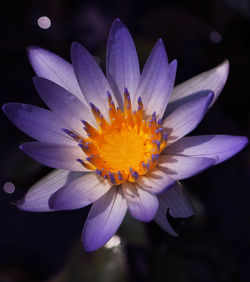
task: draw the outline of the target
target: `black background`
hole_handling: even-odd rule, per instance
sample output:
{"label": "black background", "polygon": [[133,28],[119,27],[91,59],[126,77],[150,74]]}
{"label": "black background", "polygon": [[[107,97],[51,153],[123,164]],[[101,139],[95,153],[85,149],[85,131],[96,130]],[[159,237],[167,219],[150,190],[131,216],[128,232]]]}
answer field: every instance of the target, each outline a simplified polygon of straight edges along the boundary
{"label": "black background", "polygon": [[[11,203],[23,195],[33,183],[50,171],[27,157],[18,148],[20,143],[31,139],[14,127],[2,112],[0,116],[1,133],[0,188],[0,281],[116,281],[227,282],[250,281],[250,161],[249,147],[245,149],[235,157],[185,182],[187,188],[195,202],[199,215],[182,231],[179,239],[169,236],[153,223],[145,224],[146,243],[141,244],[128,239],[122,248],[125,270],[122,277],[116,278],[115,274],[108,280],[103,276],[95,279],[93,273],[98,272],[100,262],[96,257],[106,256],[101,250],[93,254],[86,254],[80,244],[80,233],[89,208],[67,212],[47,213],[26,213],[18,210]],[[250,60],[250,0],[233,0],[147,1],[68,1],[58,0],[50,1],[27,0],[23,1],[2,1],[0,12],[1,86],[0,105],[9,102],[22,102],[40,106],[44,106],[35,91],[31,79],[34,74],[26,55],[26,46],[37,45],[48,49],[69,60],[71,42],[75,40],[81,42],[94,55],[101,59],[101,66],[105,67],[105,52],[108,32],[113,20],[118,17],[128,26],[134,38],[142,67],[156,40],[161,37],[165,43],[169,58],[178,60],[177,83],[215,66],[227,58],[230,62],[230,71],[228,81],[219,99],[196,130],[191,134],[210,134],[214,133],[249,136],[250,108],[250,76],[249,72]],[[52,24],[50,29],[44,30],[38,26],[37,19],[45,15],[51,19]],[[6,181],[14,182],[16,189],[13,194],[4,193],[3,186]],[[220,33],[221,41],[216,43],[210,38],[213,31]],[[65,269],[71,269],[71,274],[65,274]]]}

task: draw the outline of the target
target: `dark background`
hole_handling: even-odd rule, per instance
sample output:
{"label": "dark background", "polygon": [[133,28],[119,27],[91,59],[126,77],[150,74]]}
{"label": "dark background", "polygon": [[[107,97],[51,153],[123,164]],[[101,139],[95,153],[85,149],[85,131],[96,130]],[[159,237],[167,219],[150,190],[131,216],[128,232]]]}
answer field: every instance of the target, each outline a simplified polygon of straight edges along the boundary
{"label": "dark background", "polygon": [[[74,211],[51,213],[29,213],[20,211],[10,203],[21,197],[33,183],[50,171],[27,157],[18,148],[20,143],[31,139],[14,127],[2,112],[0,118],[1,131],[0,186],[0,282],[25,281],[77,282],[82,281],[158,281],[183,282],[250,282],[250,154],[249,147],[245,149],[234,158],[184,182],[199,214],[189,223],[177,219],[173,223],[176,228],[181,230],[181,238],[174,238],[168,235],[153,223],[143,225],[127,217],[120,230],[122,244],[115,248],[103,248],[94,253],[86,253],[81,246],[80,233],[89,208]],[[250,0],[234,0],[144,1],[75,1],[51,0],[43,1],[34,0],[12,1],[1,1],[0,18],[1,93],[0,100],[1,105],[7,102],[21,102],[44,106],[35,91],[31,79],[34,73],[29,64],[26,54],[26,46],[37,45],[48,49],[69,60],[71,42],[75,40],[80,42],[101,60],[101,67],[105,66],[105,52],[108,32],[114,18],[119,17],[129,28],[134,38],[142,67],[157,38],[161,37],[165,43],[169,58],[178,60],[177,83],[215,66],[228,57],[231,66],[228,81],[219,99],[196,130],[191,134],[210,134],[214,133],[249,136],[250,110],[250,77],[249,73],[250,59]],[[51,28],[42,30],[36,22],[40,16],[48,16],[51,20]],[[6,181],[14,182],[16,189],[14,193],[9,194],[4,191],[3,186]]]}

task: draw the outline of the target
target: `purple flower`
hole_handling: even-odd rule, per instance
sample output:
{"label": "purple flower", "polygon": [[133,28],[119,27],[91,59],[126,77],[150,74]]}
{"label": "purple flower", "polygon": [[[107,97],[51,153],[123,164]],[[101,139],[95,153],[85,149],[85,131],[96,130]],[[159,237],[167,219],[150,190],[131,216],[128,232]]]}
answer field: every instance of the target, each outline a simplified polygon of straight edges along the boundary
{"label": "purple flower", "polygon": [[36,47],[30,47],[28,51],[30,61],[37,75],[34,79],[34,84],[40,96],[51,110],[47,110],[35,106],[9,102],[3,109],[14,125],[38,141],[21,144],[20,148],[28,155],[40,163],[57,169],[32,187],[17,205],[21,210],[42,212],[48,211],[78,209],[93,203],[82,232],[82,243],[87,251],[96,250],[108,241],[118,229],[128,209],[133,217],[142,221],[149,221],[153,219],[170,234],[177,235],[168,222],[166,217],[167,209],[173,217],[188,217],[195,213],[192,206],[186,197],[178,181],[192,176],[231,157],[242,149],[248,142],[247,137],[220,135],[211,135],[184,137],[195,128],[218,97],[227,79],[229,67],[228,61],[181,84],[173,89],[177,64],[176,59],[169,64],[162,39],[157,41],[141,73],[134,43],[129,32],[120,20],[114,20],[108,40],[106,64],[106,78],[94,59],[85,48],[76,42],[72,44],[72,65],[49,51]]}

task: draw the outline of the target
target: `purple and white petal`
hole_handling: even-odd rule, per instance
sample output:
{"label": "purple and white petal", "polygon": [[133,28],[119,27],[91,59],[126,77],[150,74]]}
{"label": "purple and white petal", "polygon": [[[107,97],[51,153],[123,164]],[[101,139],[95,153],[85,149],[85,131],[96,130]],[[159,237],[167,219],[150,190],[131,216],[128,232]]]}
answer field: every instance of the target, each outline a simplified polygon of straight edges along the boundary
{"label": "purple and white petal", "polygon": [[216,160],[211,158],[196,157],[192,157],[177,155],[160,155],[159,158],[158,169],[160,169],[170,176],[172,179],[176,180],[180,180],[188,178],[193,176],[210,167],[215,164]]}
{"label": "purple and white petal", "polygon": [[175,184],[175,180],[165,173],[164,171],[160,170],[156,167],[151,170],[145,175],[138,178],[137,183],[140,187],[140,188],[149,192],[152,194],[157,194],[161,193],[166,189],[170,187]]}
{"label": "purple and white petal", "polygon": [[54,168],[64,169],[72,171],[89,171],[80,164],[76,159],[81,159],[85,157],[82,151],[79,146],[75,145],[74,146],[70,145],[58,144],[42,142],[27,142],[20,145],[20,149],[24,151],[27,155],[35,160],[40,163],[47,166]]}
{"label": "purple and white petal", "polygon": [[173,186],[162,194],[158,195],[159,205],[156,215],[154,219],[165,231],[174,236],[178,236],[178,235],[171,226],[168,221],[167,216],[168,211],[170,215],[175,218],[186,218],[195,215],[195,212],[193,207],[185,192],[179,182],[178,182]]}
{"label": "purple and white petal", "polygon": [[213,93],[210,93],[202,97],[194,98],[187,102],[182,105],[173,112],[168,116],[167,116],[163,122],[163,126],[166,130],[168,134],[168,145],[173,143],[187,134],[195,128],[200,122],[204,116],[213,98]]}
{"label": "purple and white petal", "polygon": [[147,222],[152,220],[154,217],[158,208],[159,203],[158,202],[157,196],[154,195],[142,189],[135,182],[135,184],[128,181],[122,184],[123,192],[124,195],[126,199],[128,205],[128,209],[131,215],[136,219]]}
{"label": "purple and white petal", "polygon": [[26,104],[16,103],[8,103],[3,106],[3,110],[8,117],[17,127],[28,135],[35,139],[39,141],[52,143],[65,144],[73,144],[73,139],[69,137],[66,133],[60,129],[65,128],[65,123],[60,119],[52,112],[48,110],[38,107]]}
{"label": "purple and white petal", "polygon": [[27,50],[28,56],[31,64],[37,76],[45,78],[52,81],[57,84],[61,86],[76,96],[84,103],[87,105],[86,101],[76,79],[73,69],[72,65],[68,62],[62,58],[55,54],[45,49],[38,47],[34,46],[30,46]]}
{"label": "purple and white petal", "polygon": [[164,112],[168,102],[174,83],[176,71],[177,63],[178,62],[174,61],[169,65],[164,45],[160,38],[155,45],[152,51],[147,60],[142,72],[138,87],[133,102],[136,106],[137,100],[141,95],[143,103],[145,107],[145,115],[151,115],[152,111],[156,111],[160,118],[161,118]]}
{"label": "purple and white petal", "polygon": [[95,124],[94,119],[91,112],[89,108],[82,103],[78,98],[60,86],[46,79],[38,77],[34,77],[33,81],[36,88],[40,96],[43,100],[53,112],[61,118],[72,130],[76,131],[80,134],[84,135],[85,133],[81,120],[88,120],[88,122],[90,118],[90,123]]}
{"label": "purple and white petal", "polygon": [[173,144],[169,146],[164,150],[163,154],[170,155],[174,154],[175,155],[184,155],[194,157],[204,157],[213,158],[216,160],[215,165],[226,160],[234,155],[244,148],[247,145],[248,141],[247,137],[241,136],[219,135],[204,135],[202,136],[195,136],[185,137],[181,139]]}
{"label": "purple and white petal", "polygon": [[218,97],[222,90],[226,82],[228,76],[229,70],[229,61],[225,60],[224,62],[212,69],[208,71],[202,73],[180,84],[175,87],[171,96],[169,106],[169,108],[172,102],[203,90],[208,90],[214,92],[214,97],[210,107],[212,106]]}
{"label": "purple and white petal", "polygon": [[134,42],[132,38],[130,33],[124,24],[118,19],[115,19],[110,30],[107,48],[106,63],[106,73],[108,81],[111,86],[116,97],[120,107],[122,107],[123,103],[123,96],[125,87],[127,88],[130,94],[131,100],[133,99],[139,81],[140,75],[140,71],[138,58]]}
{"label": "purple and white petal", "polygon": [[118,229],[126,213],[127,209],[127,203],[122,192],[122,187],[118,186],[111,189],[92,205],[83,229],[82,236],[82,242],[84,247],[86,251],[95,251],[106,243],[114,234]]}
{"label": "purple and white petal", "polygon": [[85,173],[83,172],[71,172],[67,170],[54,170],[31,187],[22,199],[16,202],[17,207],[22,210],[26,211],[37,212],[46,212],[53,211],[49,206],[48,202],[51,195],[67,183],[79,177]]}
{"label": "purple and white petal", "polygon": [[87,102],[93,104],[98,107],[107,120],[109,120],[108,110],[107,95],[108,90],[111,94],[114,102],[116,103],[116,99],[113,94],[110,86],[101,69],[94,58],[90,54],[80,43],[74,42],[72,45],[71,52],[72,62],[75,74],[81,89],[84,95]]}
{"label": "purple and white petal", "polygon": [[102,178],[96,174],[92,172],[86,173],[82,176],[68,183],[57,191],[50,197],[49,201],[49,205],[51,209],[58,210],[69,210],[81,208],[86,206],[94,202],[104,195],[104,194],[108,192],[112,185],[109,180]]}

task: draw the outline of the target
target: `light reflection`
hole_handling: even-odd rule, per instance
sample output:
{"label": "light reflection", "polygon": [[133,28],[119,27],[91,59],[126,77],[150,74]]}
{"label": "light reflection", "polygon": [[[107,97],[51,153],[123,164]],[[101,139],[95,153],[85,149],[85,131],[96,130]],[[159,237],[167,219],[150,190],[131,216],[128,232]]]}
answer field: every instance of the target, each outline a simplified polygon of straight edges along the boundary
{"label": "light reflection", "polygon": [[41,16],[43,17],[38,18],[37,22],[40,28],[45,29],[46,29],[50,28],[51,24],[51,20],[46,16]]}
{"label": "light reflection", "polygon": [[4,191],[9,194],[10,194],[14,193],[15,189],[15,185],[14,184],[10,182],[6,182],[3,186]]}
{"label": "light reflection", "polygon": [[119,236],[115,235],[104,245],[104,247],[109,249],[114,248],[120,245],[121,244],[121,240]]}
{"label": "light reflection", "polygon": [[217,44],[221,42],[222,38],[221,34],[220,33],[216,31],[212,31],[209,36],[210,40],[212,43]]}

